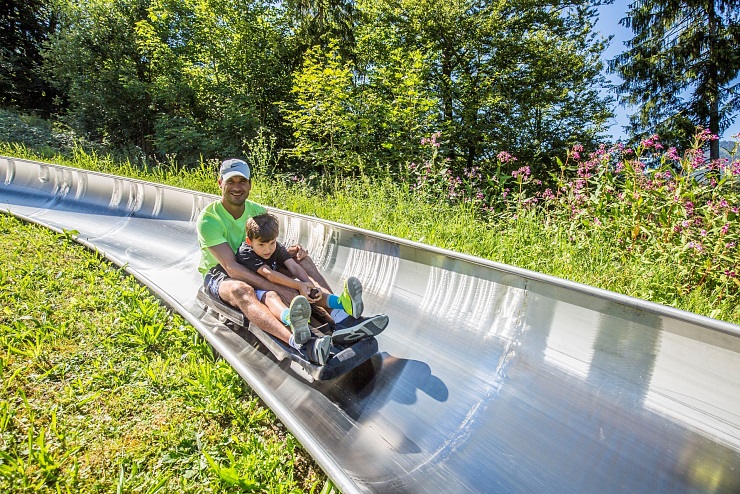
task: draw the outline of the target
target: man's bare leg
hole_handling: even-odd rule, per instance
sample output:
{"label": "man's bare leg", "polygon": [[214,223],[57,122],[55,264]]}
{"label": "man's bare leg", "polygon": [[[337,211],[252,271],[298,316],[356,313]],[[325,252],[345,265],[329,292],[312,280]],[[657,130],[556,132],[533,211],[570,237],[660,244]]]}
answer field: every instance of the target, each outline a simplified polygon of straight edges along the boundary
{"label": "man's bare leg", "polygon": [[240,309],[249,320],[264,331],[278,338],[288,344],[292,332],[277,319],[270,311],[268,307],[260,302],[257,298],[254,289],[244,282],[232,279],[228,279],[221,282],[219,289],[219,296],[226,302]]}
{"label": "man's bare leg", "polygon": [[334,293],[329,285],[314,263],[310,256],[306,256],[301,260],[296,262],[304,269],[309,276],[315,283],[329,291],[330,293]]}

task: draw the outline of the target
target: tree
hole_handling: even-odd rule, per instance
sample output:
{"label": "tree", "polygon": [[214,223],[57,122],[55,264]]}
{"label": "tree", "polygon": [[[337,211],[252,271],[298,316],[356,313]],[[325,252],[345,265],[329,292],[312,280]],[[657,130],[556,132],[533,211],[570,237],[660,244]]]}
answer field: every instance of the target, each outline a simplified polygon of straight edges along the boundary
{"label": "tree", "polygon": [[122,0],[114,2],[103,0],[60,0],[59,27],[49,42],[48,48],[44,53],[46,69],[54,76],[54,82],[59,91],[69,99],[69,110],[65,118],[73,128],[87,133],[90,137],[118,147],[137,146],[147,155],[153,152],[151,137],[153,133],[155,115],[152,107],[149,89],[152,77],[148,62],[138,49],[132,26],[147,16],[148,0]]}
{"label": "tree", "polygon": [[158,152],[176,155],[181,162],[197,162],[200,156],[227,156],[245,153],[245,142],[255,135],[260,127],[266,127],[278,140],[278,145],[285,145],[289,134],[275,103],[289,96],[291,84],[292,49],[287,24],[277,11],[261,0],[151,0],[147,17],[135,25],[136,41],[143,56],[149,61],[154,80],[150,90],[157,115],[153,139]]}
{"label": "tree", "polygon": [[579,141],[586,145],[593,142],[605,128],[611,113],[608,108],[609,99],[599,96],[598,89],[601,83],[599,55],[604,50],[604,41],[596,39],[593,30],[595,11],[587,1],[547,2],[524,0],[509,2],[482,2],[474,0],[359,0],[358,7],[364,14],[364,30],[377,31],[374,56],[371,50],[363,55],[370,66],[390,48],[421,52],[427,69],[426,87],[437,99],[437,130],[442,132],[444,153],[456,170],[493,163],[497,151],[507,150],[530,162],[537,161],[545,163],[545,156],[562,150],[565,145]]}
{"label": "tree", "polygon": [[283,2],[287,16],[293,20],[294,32],[299,58],[310,48],[318,46],[327,51],[331,43],[337,49],[342,58],[346,60],[354,60],[355,41],[355,31],[357,16],[355,5],[355,0],[287,0]]}
{"label": "tree", "polygon": [[55,74],[57,85],[69,96],[70,108],[66,118],[72,126],[118,147],[137,146],[149,157],[172,160],[187,165],[197,163],[201,157],[220,157],[246,153],[246,142],[263,126],[285,141],[287,134],[275,102],[283,99],[290,89],[290,63],[284,59],[292,52],[285,22],[266,0],[58,0],[66,2],[61,27],[51,40],[46,55],[48,69]]}
{"label": "tree", "polygon": [[[709,129],[712,134],[718,135],[731,125],[740,106],[740,91],[737,80],[740,69],[740,0],[636,0],[631,4],[627,17],[619,22],[633,31],[634,37],[626,43],[627,50],[609,62],[610,70],[620,75],[624,82],[617,86],[621,103],[638,106],[640,111],[630,117],[630,131],[633,135],[659,133],[664,141],[672,140],[679,144],[687,145],[697,125]],[[710,147],[711,159],[719,158],[719,141],[713,140]]]}
{"label": "tree", "polygon": [[346,174],[361,170],[372,175],[391,174],[397,177],[405,173],[406,167],[417,155],[419,140],[432,131],[431,118],[434,101],[424,89],[424,65],[420,54],[391,50],[373,64],[360,71],[349,61],[343,60],[337,43],[331,42],[327,53],[316,45],[307,52],[302,67],[294,74],[293,101],[282,104],[285,119],[292,125],[295,140],[294,147],[288,150],[288,155],[327,173]]}
{"label": "tree", "polygon": [[0,104],[19,107],[24,110],[39,111],[47,117],[52,111],[53,101],[55,93],[42,70],[42,47],[49,35],[55,29],[56,15],[49,0],[1,0],[0,5]]}
{"label": "tree", "polygon": [[308,50],[301,70],[296,73],[292,91],[295,96],[294,104],[283,103],[285,119],[290,122],[294,130],[295,146],[287,152],[315,169],[321,167],[324,174],[348,171],[357,165],[359,156],[355,153],[357,118],[352,77],[352,65],[342,61],[337,45],[332,43],[327,54],[318,45]]}

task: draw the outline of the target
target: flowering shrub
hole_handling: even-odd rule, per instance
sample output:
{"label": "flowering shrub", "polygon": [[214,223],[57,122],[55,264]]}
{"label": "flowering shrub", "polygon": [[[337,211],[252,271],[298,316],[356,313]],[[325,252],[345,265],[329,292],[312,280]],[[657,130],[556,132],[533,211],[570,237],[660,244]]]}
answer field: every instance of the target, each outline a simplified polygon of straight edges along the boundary
{"label": "flowering shrub", "polygon": [[517,158],[505,151],[499,152],[496,157],[496,172],[485,174],[478,165],[466,169],[459,175],[455,175],[449,166],[449,158],[441,159],[439,155],[441,133],[437,132],[430,137],[421,139],[422,148],[427,156],[422,166],[412,162],[409,166],[409,173],[411,177],[411,189],[430,201],[444,200],[452,204],[471,204],[480,214],[489,215],[527,208],[537,202],[537,197],[528,196],[530,185],[541,185],[541,181],[532,179],[530,166],[523,166],[509,173],[505,171],[515,166]]}
{"label": "flowering shrub", "polygon": [[717,137],[702,129],[695,137],[693,147],[680,156],[674,147],[664,152],[657,135],[646,139],[634,150],[616,146],[608,150],[602,147],[582,161],[572,150],[569,154],[576,167],[575,177],[560,187],[560,195],[550,199],[546,204],[552,214],[581,226],[607,228],[624,247],[625,253],[673,263],[687,291],[699,286],[708,287],[718,298],[737,294],[739,290],[737,245],[740,235],[738,224],[740,201],[740,159],[730,163],[727,159],[708,161],[702,151],[703,145]]}
{"label": "flowering shrub", "polygon": [[487,175],[475,166],[456,177],[438,158],[439,133],[421,142],[433,151],[425,164],[411,169],[416,178],[413,189],[428,199],[470,204],[493,221],[515,219],[524,214],[538,215],[541,221],[567,229],[572,241],[591,234],[601,228],[614,238],[625,256],[639,256],[646,261],[674,264],[686,292],[698,287],[709,289],[715,298],[737,297],[740,292],[739,242],[740,237],[740,160],[708,160],[703,151],[705,144],[718,137],[700,129],[694,139],[693,146],[681,155],[675,148],[664,149],[657,135],[644,139],[636,149],[629,149],[620,144],[610,147],[603,145],[587,156],[579,144],[567,151],[565,162],[559,161],[559,175],[553,176],[549,187],[533,176],[530,166],[516,166],[516,158],[504,151],[497,154],[497,170]]}

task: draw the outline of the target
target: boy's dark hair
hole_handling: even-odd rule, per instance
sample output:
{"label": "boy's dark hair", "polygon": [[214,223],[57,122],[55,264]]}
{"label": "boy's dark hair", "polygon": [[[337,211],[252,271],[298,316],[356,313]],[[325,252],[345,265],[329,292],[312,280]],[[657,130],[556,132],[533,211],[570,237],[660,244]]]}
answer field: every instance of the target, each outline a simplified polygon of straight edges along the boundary
{"label": "boy's dark hair", "polygon": [[249,219],[246,226],[246,231],[248,239],[251,241],[256,239],[267,242],[276,239],[279,233],[279,224],[277,218],[270,213],[260,214]]}

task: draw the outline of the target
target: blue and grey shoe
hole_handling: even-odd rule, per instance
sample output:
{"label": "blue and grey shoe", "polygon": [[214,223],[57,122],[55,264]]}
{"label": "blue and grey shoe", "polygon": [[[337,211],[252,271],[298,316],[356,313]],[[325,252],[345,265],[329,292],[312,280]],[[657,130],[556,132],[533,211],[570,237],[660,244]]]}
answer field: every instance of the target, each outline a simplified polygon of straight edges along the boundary
{"label": "blue and grey shoe", "polygon": [[311,315],[311,307],[309,301],[303,296],[299,295],[294,298],[290,304],[288,321],[293,333],[294,340],[296,344],[301,345],[308,341],[312,334],[308,325]]}
{"label": "blue and grey shoe", "polygon": [[325,365],[330,356],[331,342],[331,336],[324,336],[319,338],[315,337],[311,338],[301,347],[301,352],[308,360],[321,366]]}
{"label": "blue and grey shoe", "polygon": [[342,345],[351,345],[363,339],[380,334],[387,326],[389,322],[388,315],[380,314],[375,316],[369,317],[357,318],[350,316],[336,324],[336,329],[332,334],[332,343]]}

